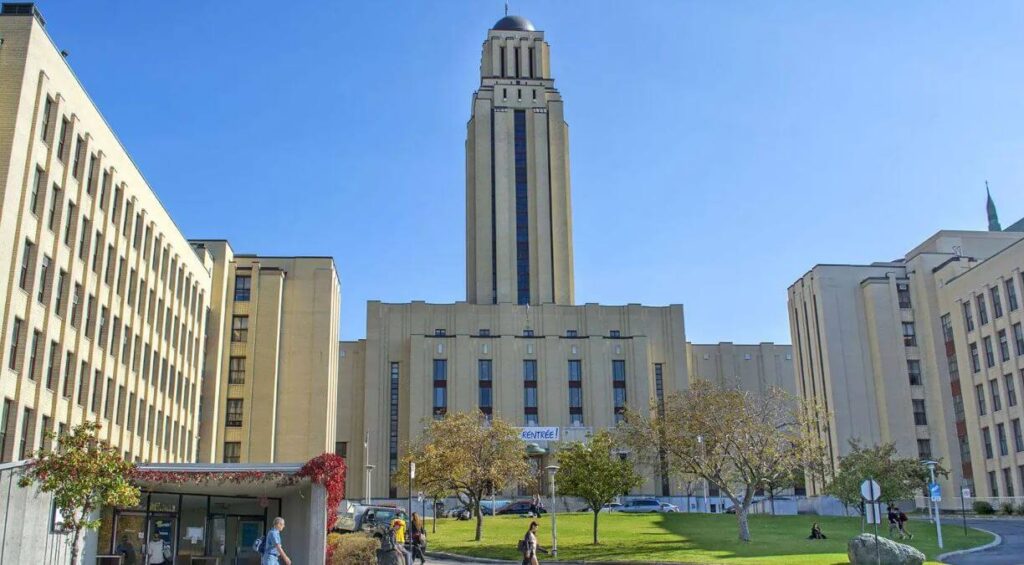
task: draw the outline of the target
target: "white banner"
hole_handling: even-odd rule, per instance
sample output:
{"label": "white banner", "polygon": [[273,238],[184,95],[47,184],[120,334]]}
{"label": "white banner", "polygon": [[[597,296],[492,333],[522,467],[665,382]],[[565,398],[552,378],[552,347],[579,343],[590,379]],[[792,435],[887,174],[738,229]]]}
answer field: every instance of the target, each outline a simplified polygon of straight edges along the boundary
{"label": "white banner", "polygon": [[560,435],[560,427],[519,427],[520,437],[523,441],[559,441]]}

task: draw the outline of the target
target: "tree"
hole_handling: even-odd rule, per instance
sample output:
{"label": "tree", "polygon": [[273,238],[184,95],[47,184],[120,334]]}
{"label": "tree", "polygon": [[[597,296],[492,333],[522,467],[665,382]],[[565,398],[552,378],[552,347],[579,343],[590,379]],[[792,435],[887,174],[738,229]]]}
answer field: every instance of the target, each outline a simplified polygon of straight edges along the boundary
{"label": "tree", "polygon": [[[860,484],[871,476],[880,486],[882,500],[887,503],[913,498],[918,490],[924,487],[929,481],[929,472],[917,458],[899,458],[894,443],[869,446],[862,446],[858,440],[850,440],[850,452],[839,459],[839,471],[827,486],[825,492],[835,497],[848,506],[855,506],[862,512]],[[948,472],[937,465],[936,474],[947,476]]]}
{"label": "tree", "polygon": [[[482,540],[482,513],[480,503],[484,496],[492,490],[499,491],[515,484],[532,482],[532,474],[526,458],[526,447],[517,430],[510,424],[496,417],[490,423],[480,413],[452,413],[440,420],[432,421],[423,431],[417,442],[411,445],[402,465],[406,468],[411,460],[417,462],[417,483],[431,485],[430,489],[439,492],[449,491],[465,497],[476,520],[475,541]],[[394,478],[408,487],[408,478],[402,473]]]}
{"label": "tree", "polygon": [[601,431],[589,438],[587,443],[578,442],[570,444],[558,452],[558,462],[560,466],[555,477],[559,492],[566,496],[573,496],[581,498],[588,502],[593,513],[593,544],[598,545],[598,520],[601,509],[604,505],[613,501],[616,496],[627,493],[633,488],[641,485],[643,481],[642,477],[634,471],[633,466],[628,460],[620,459],[615,452],[615,440],[609,431]]}
{"label": "tree", "polygon": [[73,565],[81,565],[85,529],[98,529],[100,521],[92,518],[93,512],[105,506],[135,506],[139,502],[140,490],[129,482],[135,465],[123,460],[118,452],[96,438],[101,426],[98,422],[86,422],[71,428],[69,433],[59,437],[51,431],[45,433],[46,440],[58,439],[58,448],[52,451],[41,448],[33,455],[34,459],[18,482],[21,487],[37,485],[40,491],[52,493],[57,507],[64,521],[64,528],[72,533],[71,561]]}
{"label": "tree", "polygon": [[667,395],[661,405],[652,405],[649,416],[631,411],[627,413],[627,421],[621,428],[624,442],[645,462],[657,466],[662,456],[670,472],[676,475],[695,475],[717,486],[732,503],[736,511],[739,540],[750,541],[748,512],[757,489],[781,482],[799,469],[820,466],[824,459],[823,445],[818,435],[812,431],[811,423],[822,416],[816,406],[806,403],[774,387],[762,395],[734,388],[721,387],[708,381],[697,380],[686,391]]}

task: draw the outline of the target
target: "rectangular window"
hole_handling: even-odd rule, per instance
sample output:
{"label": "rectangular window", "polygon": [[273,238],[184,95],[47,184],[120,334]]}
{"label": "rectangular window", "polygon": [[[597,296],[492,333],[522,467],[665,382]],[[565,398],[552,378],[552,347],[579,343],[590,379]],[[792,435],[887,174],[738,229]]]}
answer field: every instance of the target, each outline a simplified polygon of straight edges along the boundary
{"label": "rectangular window", "polygon": [[919,459],[924,460],[932,460],[932,455],[930,441],[929,439],[917,439],[917,444],[919,456]]}
{"label": "rectangular window", "polygon": [[1006,496],[1011,498],[1015,496],[1015,494],[1011,471],[1011,468],[1005,468],[1002,470],[1003,474],[1004,482],[1006,489]]}
{"label": "rectangular window", "polygon": [[618,424],[624,421],[627,396],[626,383],[625,360],[612,360],[613,392],[613,412],[615,424]]}
{"label": "rectangular window", "polygon": [[918,426],[926,426],[927,424],[925,401],[921,399],[913,399],[912,401],[914,422]]}
{"label": "rectangular window", "polygon": [[74,292],[72,295],[72,300],[70,316],[70,322],[72,327],[77,328],[80,315],[81,300],[83,291],[82,284],[75,283]]}
{"label": "rectangular window", "polygon": [[61,127],[59,133],[57,156],[59,160],[63,163],[66,157],[67,135],[67,129],[70,122],[66,117],[62,117]]}
{"label": "rectangular window", "polygon": [[49,126],[50,122],[53,105],[53,99],[47,96],[44,105],[42,115],[42,121],[40,127],[40,138],[44,141],[48,141]]}
{"label": "rectangular window", "polygon": [[514,155],[515,207],[517,300],[518,304],[529,304],[531,300],[530,275],[530,242],[529,231],[530,217],[529,213],[530,209],[528,184],[529,180],[526,114],[525,110],[514,110]]}
{"label": "rectangular window", "polygon": [[8,365],[9,369],[17,371],[19,366],[18,361],[18,350],[21,340],[21,334],[23,321],[19,318],[15,317],[12,326],[10,337],[10,341],[8,359]]}
{"label": "rectangular window", "polygon": [[1020,419],[1013,419],[1011,423],[1013,428],[1015,451],[1018,452],[1024,452],[1024,435],[1022,435],[1022,429]]}
{"label": "rectangular window", "polygon": [[493,400],[493,367],[491,359],[480,359],[478,362],[478,369],[479,409],[489,420],[492,416]]}
{"label": "rectangular window", "polygon": [[28,286],[30,279],[31,264],[33,257],[34,244],[30,240],[26,239],[23,247],[23,251],[19,276],[19,286],[24,290],[28,290]]}
{"label": "rectangular window", "polygon": [[583,426],[583,403],[582,380],[582,369],[580,360],[568,360],[569,409],[571,426]]}
{"label": "rectangular window", "polygon": [[995,366],[995,356],[991,336],[984,336],[983,340],[986,362],[986,367],[989,368]]}
{"label": "rectangular window", "polygon": [[1001,456],[1008,456],[1008,446],[1007,439],[1005,431],[1005,425],[1002,423],[997,423],[997,438],[999,447],[999,451]]}
{"label": "rectangular window", "polygon": [[56,229],[57,223],[57,214],[59,203],[61,200],[61,189],[56,184],[52,187],[50,204],[47,216],[47,228],[52,232]]}
{"label": "rectangular window", "polygon": [[907,346],[916,346],[917,344],[915,328],[914,322],[902,322],[902,326],[904,345]]}
{"label": "rectangular window", "polygon": [[[399,456],[400,406],[400,364],[393,361],[390,365],[389,400],[389,477],[394,477],[398,470]],[[389,480],[391,496],[397,496],[396,487]]]}
{"label": "rectangular window", "polygon": [[911,296],[909,286],[907,283],[897,283],[897,290],[899,309],[911,309]]}
{"label": "rectangular window", "polygon": [[530,329],[524,329],[523,332],[523,337],[534,337],[534,330]]}
{"label": "rectangular window", "polygon": [[999,497],[999,490],[997,481],[995,471],[988,471],[988,478],[990,493],[991,497]]}
{"label": "rectangular window", "polygon": [[975,327],[970,302],[964,301],[962,304],[963,310],[963,314],[965,327],[967,332],[973,331]]}
{"label": "rectangular window", "polygon": [[55,295],[54,305],[55,315],[63,317],[64,297],[66,280],[67,276],[67,272],[63,270],[59,270],[58,277],[54,287]]}
{"label": "rectangular window", "polygon": [[251,288],[252,276],[240,276],[236,275],[235,282],[235,295],[234,300],[238,302],[247,302],[250,300],[251,292]]}
{"label": "rectangular window", "polygon": [[114,382],[112,377],[108,377],[106,383],[106,393],[104,399],[104,408],[103,410],[104,418],[110,421],[112,412],[114,399]]}
{"label": "rectangular window", "polygon": [[1001,397],[999,393],[999,388],[998,381],[992,378],[989,382],[990,386],[990,390],[992,401],[992,408],[993,412],[997,412],[1001,410]]}
{"label": "rectangular window", "polygon": [[103,233],[97,230],[95,233],[95,242],[93,247],[93,251],[91,263],[91,268],[94,273],[99,274],[99,268],[103,255]]}
{"label": "rectangular window", "polygon": [[92,392],[91,411],[99,415],[102,396],[102,378],[99,370],[97,368],[94,372],[94,376],[92,384]]}
{"label": "rectangular window", "polygon": [[56,341],[51,341],[50,350],[46,372],[46,388],[52,391],[55,390],[56,385],[59,375],[60,351],[59,348],[59,343]]}
{"label": "rectangular window", "polygon": [[241,427],[243,419],[243,399],[227,399],[226,422],[226,427]]}
{"label": "rectangular window", "polygon": [[127,409],[127,413],[125,421],[125,427],[127,432],[132,432],[134,427],[135,405],[135,393],[130,393],[128,398]]}
{"label": "rectangular window", "polygon": [[40,264],[39,279],[37,293],[37,301],[41,304],[46,304],[46,296],[48,276],[51,264],[51,260],[49,256],[44,255]]}
{"label": "rectangular window", "polygon": [[538,380],[537,365],[537,361],[533,359],[523,360],[524,403],[524,413],[526,425],[537,425],[538,421],[538,407],[537,386]]}
{"label": "rectangular window", "polygon": [[993,309],[993,313],[994,317],[998,319],[1003,316],[1003,311],[999,288],[998,286],[990,287],[990,295],[992,303]]}
{"label": "rectangular window", "polygon": [[10,422],[12,407],[12,400],[4,398],[2,406],[0,408],[0,458],[2,458],[4,453],[6,453],[6,446],[7,438]]}
{"label": "rectangular window", "polygon": [[1014,337],[1016,353],[1019,356],[1024,356],[1024,329],[1019,321],[1012,326]]}
{"label": "rectangular window", "polygon": [[31,441],[31,437],[34,431],[33,412],[32,408],[24,408],[23,416],[22,430],[19,453],[19,460],[27,459],[30,455],[32,450]]}
{"label": "rectangular window", "polygon": [[443,337],[447,335],[445,329],[435,329],[434,332],[434,336],[437,337]]}
{"label": "rectangular window", "polygon": [[986,325],[989,321],[985,298],[983,294],[979,294],[976,298],[976,302],[978,314],[979,322],[980,325]]}
{"label": "rectangular window", "polygon": [[77,404],[80,406],[85,407],[88,388],[88,364],[85,360],[81,362],[79,377],[77,385]]}
{"label": "rectangular window", "polygon": [[1004,377],[1004,382],[1007,394],[1008,406],[1016,406],[1017,402],[1016,388],[1013,375],[1007,373]]}
{"label": "rectangular window", "polygon": [[224,448],[223,463],[239,463],[241,454],[241,442],[224,442]]}
{"label": "rectangular window", "polygon": [[45,182],[45,171],[37,166],[35,170],[34,178],[30,189],[29,204],[29,210],[31,214],[38,215],[39,199],[39,195],[42,189],[41,185]]}
{"label": "rectangular window", "polygon": [[229,384],[245,384],[246,374],[246,370],[245,365],[246,361],[246,357],[231,357],[229,361]]}
{"label": "rectangular window", "polygon": [[1016,311],[1019,305],[1018,302],[1017,295],[1013,279],[1009,278],[1004,281],[1009,311]]}
{"label": "rectangular window", "polygon": [[89,294],[85,316],[85,336],[91,339],[93,337],[95,328],[95,297]]}
{"label": "rectangular window", "polygon": [[1001,361],[1005,362],[1010,360],[1010,353],[1008,340],[1007,335],[1005,330],[998,330],[998,337],[1000,356]]}
{"label": "rectangular window", "polygon": [[35,371],[37,358],[42,334],[39,330],[34,330],[31,343],[31,346],[28,352],[29,356],[27,375],[30,380],[35,380]]}
{"label": "rectangular window", "polygon": [[72,174],[75,179],[80,179],[81,171],[80,165],[84,147],[84,140],[81,135],[77,136],[73,162],[72,167]]}
{"label": "rectangular window", "polygon": [[442,419],[447,412],[447,359],[433,359],[433,415],[435,419]]}
{"label": "rectangular window", "polygon": [[984,449],[986,459],[992,459],[994,456],[993,448],[991,440],[990,432],[988,427],[983,427],[982,430]]}
{"label": "rectangular window", "polygon": [[62,393],[62,397],[70,399],[73,393],[74,379],[74,357],[71,351],[67,351],[65,355],[64,375],[63,376],[64,379]]}
{"label": "rectangular window", "polygon": [[566,337],[573,338],[578,337],[578,331],[576,330],[566,330]]}
{"label": "rectangular window", "polygon": [[76,205],[70,199],[68,202],[68,215],[66,220],[63,241],[65,246],[70,246],[71,244],[73,232],[73,228],[75,224],[75,217]]}
{"label": "rectangular window", "polygon": [[96,155],[91,153],[87,173],[87,178],[85,187],[88,194],[94,194],[95,186],[96,160]]}
{"label": "rectangular window", "polygon": [[609,334],[610,339],[611,338],[616,339],[621,337],[621,333],[620,330],[611,330]]}
{"label": "rectangular window", "polygon": [[239,316],[235,315],[232,320],[232,342],[246,342],[248,335],[249,320],[248,316]]}
{"label": "rectangular window", "polygon": [[983,385],[979,383],[976,387],[976,395],[978,406],[978,411],[979,415],[986,415],[987,412]]}
{"label": "rectangular window", "polygon": [[919,360],[907,360],[907,367],[910,385],[922,385],[921,365]]}

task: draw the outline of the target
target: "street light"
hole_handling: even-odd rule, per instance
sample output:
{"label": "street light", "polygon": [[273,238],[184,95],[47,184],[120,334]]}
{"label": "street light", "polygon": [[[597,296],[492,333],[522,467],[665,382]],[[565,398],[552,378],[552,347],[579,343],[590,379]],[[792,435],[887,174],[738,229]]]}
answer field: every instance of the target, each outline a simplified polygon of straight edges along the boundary
{"label": "street light", "polygon": [[556,493],[555,476],[560,467],[556,465],[550,465],[546,467],[550,477],[551,489],[551,506],[552,528],[552,545],[551,554],[553,558],[557,556],[557,511],[555,506],[556,502]]}
{"label": "street light", "polygon": [[934,518],[937,534],[937,543],[939,548],[943,549],[943,541],[941,527],[940,510],[939,505],[938,496],[932,496],[931,489],[931,484],[936,484],[935,473],[935,468],[938,463],[932,460],[928,460],[921,463],[929,469],[931,481],[929,485],[929,491],[930,505],[934,503]]}
{"label": "street light", "polygon": [[[704,478],[703,481],[704,492],[703,496],[704,500],[704,513],[709,513],[708,496],[708,483],[706,478]],[[697,441],[700,446],[701,450],[701,461],[703,465],[705,456],[705,446],[702,435],[697,435]]]}
{"label": "street light", "polygon": [[366,476],[366,487],[364,504],[368,506],[371,504],[371,488],[372,472],[375,468],[375,466],[371,464],[365,464]]}

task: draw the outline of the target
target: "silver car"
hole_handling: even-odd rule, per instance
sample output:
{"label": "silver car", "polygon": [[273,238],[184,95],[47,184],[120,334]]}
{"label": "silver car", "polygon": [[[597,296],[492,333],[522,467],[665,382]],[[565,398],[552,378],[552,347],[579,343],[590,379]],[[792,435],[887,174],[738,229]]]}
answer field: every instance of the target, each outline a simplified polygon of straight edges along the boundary
{"label": "silver car", "polygon": [[644,498],[629,501],[624,503],[622,507],[617,510],[618,512],[629,513],[652,513],[664,512],[662,505],[657,499],[651,498]]}

